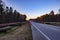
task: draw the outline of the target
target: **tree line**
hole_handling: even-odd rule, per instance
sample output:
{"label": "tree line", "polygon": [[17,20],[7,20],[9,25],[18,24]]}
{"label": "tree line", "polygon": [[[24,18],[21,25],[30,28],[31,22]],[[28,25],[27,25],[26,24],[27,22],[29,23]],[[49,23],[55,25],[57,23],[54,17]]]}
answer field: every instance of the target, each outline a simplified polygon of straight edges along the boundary
{"label": "tree line", "polygon": [[2,0],[0,0],[0,25],[1,23],[5,23],[16,22],[22,22],[26,21],[26,15],[23,15],[18,12],[15,10],[14,11],[12,7],[11,7],[6,6],[5,8]]}
{"label": "tree line", "polygon": [[29,19],[37,22],[60,22],[60,8],[59,11],[56,15],[53,10],[49,13],[36,18],[37,19]]}

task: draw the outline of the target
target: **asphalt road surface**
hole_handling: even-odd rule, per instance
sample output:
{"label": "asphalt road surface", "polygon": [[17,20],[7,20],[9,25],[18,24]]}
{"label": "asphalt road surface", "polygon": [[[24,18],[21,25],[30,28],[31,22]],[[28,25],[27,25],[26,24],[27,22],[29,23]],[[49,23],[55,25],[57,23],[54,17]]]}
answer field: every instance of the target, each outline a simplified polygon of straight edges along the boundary
{"label": "asphalt road surface", "polygon": [[30,21],[31,25],[32,32],[33,36],[33,40],[60,40],[60,27],[51,25],[43,24]]}

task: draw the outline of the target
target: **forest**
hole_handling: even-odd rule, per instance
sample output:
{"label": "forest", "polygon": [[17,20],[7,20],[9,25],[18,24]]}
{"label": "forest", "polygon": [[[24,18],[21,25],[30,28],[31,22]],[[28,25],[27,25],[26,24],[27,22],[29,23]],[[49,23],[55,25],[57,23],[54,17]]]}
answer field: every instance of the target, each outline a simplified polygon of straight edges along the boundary
{"label": "forest", "polygon": [[8,23],[17,22],[22,22],[26,21],[26,17],[27,17],[24,13],[24,15],[19,13],[17,10],[13,10],[13,8],[11,7],[9,7],[5,5],[4,4],[2,0],[0,0],[0,24],[4,23]]}
{"label": "forest", "polygon": [[49,13],[36,18],[37,19],[30,19],[30,20],[38,22],[60,22],[60,10],[59,8],[58,13],[55,14],[53,10]]}
{"label": "forest", "polygon": [[[4,1],[0,0],[0,25],[1,23],[5,23],[18,22],[22,22],[26,21],[27,16],[24,14],[24,15],[20,13],[16,10],[12,10],[14,9],[12,7],[4,6],[3,2]],[[53,10],[51,12],[38,17],[35,19],[29,19],[37,22],[60,22],[60,9],[57,11],[59,12],[55,14]]]}

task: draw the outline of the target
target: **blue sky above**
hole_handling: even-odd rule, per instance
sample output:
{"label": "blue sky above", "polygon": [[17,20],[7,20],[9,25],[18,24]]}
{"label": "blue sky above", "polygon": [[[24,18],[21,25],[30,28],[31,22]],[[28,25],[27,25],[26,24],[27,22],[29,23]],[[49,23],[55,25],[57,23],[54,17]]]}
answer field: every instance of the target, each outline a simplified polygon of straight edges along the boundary
{"label": "blue sky above", "polygon": [[60,10],[60,0],[2,0],[5,2],[6,6],[9,6],[10,8],[10,6],[14,8],[12,9],[15,9],[22,14],[26,14],[27,15],[27,19],[31,18],[35,18],[39,16],[43,15],[50,12],[52,10],[54,10],[55,13],[59,12],[58,11],[59,8]]}

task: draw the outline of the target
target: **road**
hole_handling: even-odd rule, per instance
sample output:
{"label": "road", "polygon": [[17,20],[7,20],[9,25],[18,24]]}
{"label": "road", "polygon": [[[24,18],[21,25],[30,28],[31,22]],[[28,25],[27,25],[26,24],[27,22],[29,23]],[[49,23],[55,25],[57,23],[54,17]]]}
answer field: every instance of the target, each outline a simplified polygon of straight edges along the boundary
{"label": "road", "polygon": [[33,38],[33,40],[60,40],[60,27],[51,25],[43,24],[30,21],[31,25],[32,32]]}

